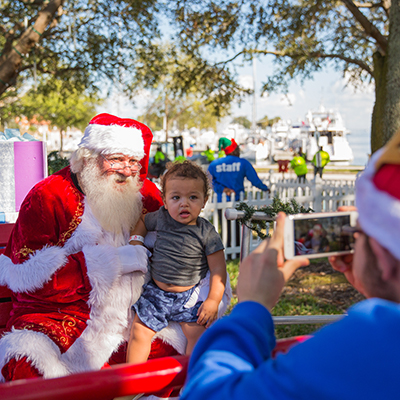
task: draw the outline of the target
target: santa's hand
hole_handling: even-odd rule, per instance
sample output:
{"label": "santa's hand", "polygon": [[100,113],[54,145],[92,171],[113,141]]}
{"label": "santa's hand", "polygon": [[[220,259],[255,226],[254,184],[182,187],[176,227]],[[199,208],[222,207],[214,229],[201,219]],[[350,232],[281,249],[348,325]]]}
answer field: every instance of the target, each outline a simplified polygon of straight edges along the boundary
{"label": "santa's hand", "polygon": [[217,319],[218,313],[218,307],[219,303],[216,301],[212,299],[206,299],[199,308],[197,315],[198,315],[197,324],[201,325],[205,325],[206,329],[207,328]]}
{"label": "santa's hand", "polygon": [[121,266],[121,274],[125,274],[138,271],[145,273],[147,272],[148,257],[152,254],[143,246],[136,246],[126,245],[118,248],[117,251],[120,260]]}

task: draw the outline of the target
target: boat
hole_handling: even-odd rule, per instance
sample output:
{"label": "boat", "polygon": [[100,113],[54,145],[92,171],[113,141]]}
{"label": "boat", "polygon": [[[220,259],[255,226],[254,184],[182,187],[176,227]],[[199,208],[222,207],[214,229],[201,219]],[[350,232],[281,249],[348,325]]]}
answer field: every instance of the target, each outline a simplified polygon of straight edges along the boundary
{"label": "boat", "polygon": [[274,158],[282,158],[282,154],[285,152],[291,155],[300,149],[306,154],[307,160],[311,160],[320,147],[330,155],[330,163],[338,165],[348,165],[354,160],[353,152],[346,137],[350,133],[346,128],[339,112],[334,110],[327,110],[321,105],[317,111],[309,110],[303,120],[299,120],[293,123],[289,121],[280,121],[272,126],[272,135],[276,144]]}
{"label": "boat", "polygon": [[331,163],[338,165],[348,165],[354,160],[353,152],[346,137],[350,132],[346,129],[342,118],[339,112],[334,110],[327,110],[321,105],[317,111],[308,111],[303,127],[303,132],[308,132],[305,141],[303,139],[302,148],[307,156],[307,160],[312,160],[313,156],[318,150],[320,145],[329,154]]}

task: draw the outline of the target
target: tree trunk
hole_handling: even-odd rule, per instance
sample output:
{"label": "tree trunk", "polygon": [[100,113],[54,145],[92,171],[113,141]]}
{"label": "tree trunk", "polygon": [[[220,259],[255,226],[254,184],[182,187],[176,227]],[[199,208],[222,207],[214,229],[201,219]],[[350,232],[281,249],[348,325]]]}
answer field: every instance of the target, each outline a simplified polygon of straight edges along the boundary
{"label": "tree trunk", "polygon": [[64,129],[62,128],[60,128],[60,145],[59,154],[61,158],[64,158],[63,148],[63,144],[64,140],[63,141]]}
{"label": "tree trunk", "polygon": [[168,105],[167,98],[165,95],[165,101],[164,106],[165,104],[164,122],[165,138],[165,142],[168,142],[168,135],[169,137],[168,130],[169,125],[168,112]]}
{"label": "tree trunk", "polygon": [[385,116],[387,91],[387,56],[382,56],[378,51],[373,55],[375,86],[375,102],[372,113],[371,132],[371,155],[385,144],[384,135]]}
{"label": "tree trunk", "polygon": [[19,68],[22,62],[22,58],[29,53],[35,44],[39,42],[41,36],[53,19],[58,9],[62,4],[64,0],[53,0],[45,4],[43,10],[39,12],[38,17],[33,25],[26,30],[15,44],[9,53],[2,56],[0,60],[0,94],[2,94],[8,87],[13,85],[19,73]]}
{"label": "tree trunk", "polygon": [[385,144],[400,128],[400,0],[393,0],[391,4],[389,22],[389,36],[387,70],[387,89],[385,121],[383,128],[383,139]]}

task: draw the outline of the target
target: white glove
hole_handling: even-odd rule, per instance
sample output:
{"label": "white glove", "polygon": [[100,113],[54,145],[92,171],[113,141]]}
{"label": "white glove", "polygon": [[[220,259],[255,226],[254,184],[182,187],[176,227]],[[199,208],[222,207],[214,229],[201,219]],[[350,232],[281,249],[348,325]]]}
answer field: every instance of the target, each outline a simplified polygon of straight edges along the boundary
{"label": "white glove", "polygon": [[121,266],[121,274],[125,274],[137,271],[140,271],[146,274],[147,270],[148,258],[151,254],[144,246],[138,245],[136,246],[128,245],[117,248],[117,252],[120,260]]}

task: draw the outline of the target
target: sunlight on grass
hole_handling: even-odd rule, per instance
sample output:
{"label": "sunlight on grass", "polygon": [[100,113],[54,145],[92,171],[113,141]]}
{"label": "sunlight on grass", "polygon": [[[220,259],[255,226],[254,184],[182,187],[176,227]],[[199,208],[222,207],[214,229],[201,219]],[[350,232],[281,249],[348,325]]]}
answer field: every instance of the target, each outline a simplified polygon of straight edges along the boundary
{"label": "sunlight on grass", "polygon": [[236,260],[231,260],[227,261],[227,271],[230,277],[230,281],[231,285],[233,291],[236,292],[237,281],[239,273],[239,259],[234,259]]}
{"label": "sunlight on grass", "polygon": [[[345,275],[338,273],[333,274],[321,275],[311,274],[297,282],[296,285],[300,285],[303,287],[313,288],[313,287],[326,285],[333,284],[340,284],[344,283],[347,284],[348,282],[344,276]],[[290,286],[294,283],[288,282],[287,286]]]}

